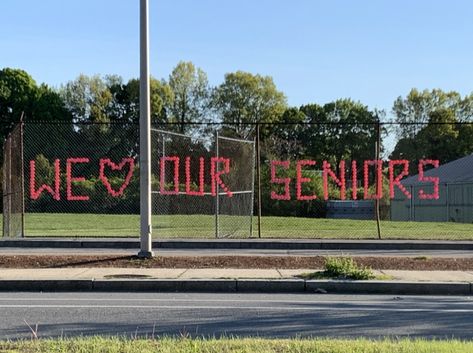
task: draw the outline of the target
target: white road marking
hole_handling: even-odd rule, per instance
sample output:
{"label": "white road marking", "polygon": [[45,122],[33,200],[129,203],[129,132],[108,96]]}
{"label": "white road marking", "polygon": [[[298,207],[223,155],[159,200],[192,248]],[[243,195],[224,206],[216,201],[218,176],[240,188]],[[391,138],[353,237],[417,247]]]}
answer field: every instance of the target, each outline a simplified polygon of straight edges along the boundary
{"label": "white road marking", "polygon": [[[373,303],[373,299],[365,300],[325,300],[319,297],[313,300],[297,300],[253,299],[197,299],[191,298],[187,299],[173,298],[36,298],[32,297],[20,298],[4,298],[0,297],[0,303],[6,301],[34,301],[38,302],[45,301],[45,302],[52,301],[83,301],[94,302],[92,301],[102,302],[106,301],[111,302],[117,301],[128,302],[188,302],[196,303],[197,302],[238,303],[247,303],[251,302],[256,303],[270,303],[293,304],[341,304],[354,304]],[[453,301],[449,298],[445,298],[448,300],[434,301],[427,301],[430,304],[439,304],[452,303],[456,305],[473,305],[473,300],[468,298],[459,297],[462,302],[459,302],[457,297],[455,301]],[[378,303],[389,304],[397,304],[395,305],[411,303],[417,304],[417,301],[413,301],[408,298],[405,298],[401,301],[395,301],[390,299],[381,301]],[[422,303],[425,304],[428,298],[422,298]]]}
{"label": "white road marking", "polygon": [[19,305],[14,304],[10,305],[0,305],[0,309],[8,309],[12,308],[21,309],[45,309],[49,308],[62,309],[153,309],[157,309],[194,310],[202,309],[211,310],[245,310],[268,311],[333,311],[344,312],[349,311],[354,312],[359,311],[364,312],[368,311],[400,312],[404,312],[455,313],[473,313],[473,309],[434,309],[412,308],[394,308],[372,307],[341,307],[343,308],[314,306],[308,307],[285,307],[271,306],[267,307],[257,306],[203,306],[196,305],[186,306],[160,305],[53,305]]}

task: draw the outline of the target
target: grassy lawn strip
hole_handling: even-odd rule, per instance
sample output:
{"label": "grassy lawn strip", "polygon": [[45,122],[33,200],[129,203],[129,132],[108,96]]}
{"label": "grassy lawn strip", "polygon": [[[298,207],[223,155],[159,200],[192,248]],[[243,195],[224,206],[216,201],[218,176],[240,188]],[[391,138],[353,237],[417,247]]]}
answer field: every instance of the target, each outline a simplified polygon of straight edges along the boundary
{"label": "grassy lawn strip", "polygon": [[[134,236],[138,237],[139,215],[66,214],[27,213],[25,217],[26,236],[54,236],[85,237],[89,236],[102,237],[127,237]],[[367,220],[325,219],[289,217],[262,217],[262,238],[351,239],[377,239],[376,221]],[[449,240],[473,240],[473,224],[446,222],[403,222],[381,221],[381,231],[383,239],[426,239]],[[153,225],[154,233],[157,238],[215,238],[215,217],[208,215],[173,215],[171,216],[153,216]],[[249,218],[238,216],[220,216],[220,229],[231,237],[236,238],[247,238],[249,229]],[[257,237],[256,217],[253,217],[253,236]]]}
{"label": "grassy lawn strip", "polygon": [[136,353],[158,352],[167,353],[224,353],[228,352],[249,353],[280,353],[284,352],[293,353],[307,352],[316,353],[443,353],[468,353],[473,351],[473,342],[455,340],[431,341],[418,339],[380,340],[379,341],[362,339],[350,340],[322,339],[254,339],[250,338],[242,339],[235,338],[227,339],[195,339],[181,338],[177,339],[165,338],[152,340],[148,339],[131,339],[91,337],[93,338],[31,340],[8,342],[0,342],[0,353],[7,353],[32,352],[43,353],[67,352],[72,353],[86,353],[90,352],[113,353],[123,352]]}

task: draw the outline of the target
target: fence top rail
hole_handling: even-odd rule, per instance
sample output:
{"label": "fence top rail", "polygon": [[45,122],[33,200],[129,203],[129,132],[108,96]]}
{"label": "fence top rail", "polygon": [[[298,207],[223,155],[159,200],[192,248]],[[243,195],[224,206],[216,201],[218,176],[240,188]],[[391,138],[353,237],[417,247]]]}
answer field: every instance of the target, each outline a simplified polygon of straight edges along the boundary
{"label": "fence top rail", "polygon": [[154,128],[150,128],[151,131],[156,132],[163,134],[171,135],[175,136],[184,137],[190,139],[195,139],[206,140],[202,137],[198,137],[183,134],[175,132],[164,130]]}
{"label": "fence top rail", "polygon": [[244,143],[255,144],[255,141],[253,140],[248,140],[235,138],[218,135],[218,139],[228,140],[231,141],[240,142]]}
{"label": "fence top rail", "polygon": [[134,122],[122,121],[95,122],[87,121],[80,122],[74,121],[65,121],[43,120],[30,120],[32,121],[27,121],[19,122],[21,121],[9,122],[4,122],[0,121],[0,125],[4,124],[5,125],[15,125],[19,124],[28,125],[70,125],[74,126],[91,125],[129,125],[133,126],[134,125],[138,126],[139,124]]}
{"label": "fence top rail", "polygon": [[[151,128],[151,131],[163,134],[171,135],[176,136],[183,137],[191,139],[204,139],[203,137],[187,135],[170,131],[153,128]],[[248,140],[235,138],[218,135],[219,140],[220,139],[238,142],[244,143],[255,144],[254,140]]]}
{"label": "fence top rail", "polygon": [[[327,125],[342,126],[374,126],[379,125],[383,126],[434,125],[473,125],[473,121],[443,122],[396,122],[392,121],[384,122],[379,122],[375,121],[371,122],[302,122],[247,122],[243,123],[231,122],[194,122],[190,123],[168,122],[161,122],[151,121],[151,124],[165,126],[178,126],[180,125],[189,126],[254,126],[258,125],[263,126],[288,126],[292,125],[307,126]],[[34,121],[23,121],[22,123],[26,125],[46,124],[53,125],[73,125],[77,126],[84,125],[134,125],[139,126],[138,122],[121,121],[113,120],[107,122],[67,121],[32,120]],[[12,125],[20,123],[20,121],[10,122],[0,121],[0,125]]]}

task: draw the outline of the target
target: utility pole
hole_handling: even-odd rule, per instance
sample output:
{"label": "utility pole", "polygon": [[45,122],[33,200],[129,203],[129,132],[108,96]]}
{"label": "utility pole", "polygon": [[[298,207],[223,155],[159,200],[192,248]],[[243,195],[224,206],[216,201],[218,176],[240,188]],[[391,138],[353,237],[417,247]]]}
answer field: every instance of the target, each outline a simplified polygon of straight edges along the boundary
{"label": "utility pole", "polygon": [[150,85],[149,62],[149,4],[148,0],[140,0],[140,153],[139,158],[140,162],[139,166],[140,174],[140,251],[137,257],[144,258],[150,258],[154,256],[152,249],[151,199],[151,172],[150,168],[151,146],[150,141],[151,137],[150,130]]}

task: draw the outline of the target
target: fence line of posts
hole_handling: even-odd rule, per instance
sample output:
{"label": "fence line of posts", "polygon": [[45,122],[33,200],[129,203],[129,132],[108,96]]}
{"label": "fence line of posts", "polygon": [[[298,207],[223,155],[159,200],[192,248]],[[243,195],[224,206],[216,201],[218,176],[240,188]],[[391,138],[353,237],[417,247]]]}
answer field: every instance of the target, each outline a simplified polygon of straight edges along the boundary
{"label": "fence line of posts", "polygon": [[[344,122],[300,123],[249,123],[245,124],[231,123],[185,123],[189,126],[202,126],[216,130],[216,141],[215,148],[216,158],[220,156],[218,138],[243,127],[249,127],[252,132],[247,138],[252,138],[254,142],[255,172],[253,187],[253,206],[256,206],[252,213],[257,216],[256,236],[262,239],[264,231],[262,223],[262,218],[270,206],[265,205],[266,200],[263,194],[267,185],[263,186],[263,161],[262,150],[263,144],[267,150],[268,130],[270,135],[274,129],[291,131],[296,127],[302,127],[309,132],[301,143],[306,144],[313,143],[309,139],[327,138],[331,132],[326,132],[326,135],[310,135],[310,128],[314,126],[335,127],[342,130],[351,126],[363,126],[367,129],[373,129],[374,155],[375,161],[382,160],[383,127],[400,125],[396,123],[383,123],[378,120],[374,122],[353,124]],[[19,124],[11,131],[20,131],[20,143],[15,146],[21,150],[15,154],[12,150],[12,132],[6,140],[3,152],[3,203],[4,217],[10,217],[15,214],[21,214],[21,233],[24,234],[24,220],[25,208],[24,197],[21,204],[13,206],[11,197],[14,193],[12,189],[13,182],[12,163],[12,155],[24,156],[24,126],[37,124],[64,125],[71,124],[71,122],[50,122],[46,121],[24,122],[22,117]],[[378,238],[382,239],[382,219],[386,216],[382,215],[380,198],[374,198],[374,210],[373,218],[376,222],[376,234]],[[449,188],[450,183],[445,183],[446,211],[446,220],[448,221],[452,218],[450,214],[451,210]],[[25,194],[24,169],[24,161],[21,159],[21,182],[17,183],[21,188],[15,190],[23,195]],[[219,223],[218,219],[219,205],[219,185],[217,184],[216,210],[217,214],[215,220],[216,236],[219,236]],[[409,207],[408,220],[415,220],[414,214],[415,201],[413,197],[408,201]],[[118,122],[90,123],[73,123],[74,126],[106,125],[123,124]],[[375,191],[378,196],[383,191],[378,189],[384,185],[377,180],[378,174],[374,174]],[[13,234],[8,227],[12,220],[8,218],[4,219],[4,233]],[[154,123],[160,126],[167,126],[172,131],[176,125],[182,125],[182,123]],[[431,123],[431,125],[444,125],[444,123]],[[311,214],[308,210],[305,214],[310,218]],[[264,126],[264,139],[262,139],[262,130]],[[274,145],[281,142],[275,139]],[[310,156],[302,155],[301,157],[310,158]],[[412,195],[413,187],[409,186]],[[313,214],[314,217],[319,217],[319,214]],[[291,141],[286,141],[289,147]],[[423,125],[416,123],[410,125]],[[35,141],[27,141],[31,144]],[[351,155],[356,159],[357,155]],[[269,171],[265,170],[266,176]],[[294,154],[299,153],[295,150]]]}

